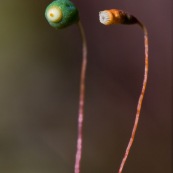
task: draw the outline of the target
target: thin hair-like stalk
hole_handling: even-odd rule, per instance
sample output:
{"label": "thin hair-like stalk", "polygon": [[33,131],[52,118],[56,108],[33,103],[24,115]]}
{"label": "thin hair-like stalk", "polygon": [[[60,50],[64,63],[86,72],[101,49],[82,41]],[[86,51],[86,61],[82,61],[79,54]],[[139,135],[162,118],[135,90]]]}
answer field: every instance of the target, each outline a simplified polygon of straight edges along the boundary
{"label": "thin hair-like stalk", "polygon": [[135,137],[138,124],[140,116],[141,109],[144,96],[146,88],[148,77],[148,33],[146,27],[140,22],[138,22],[138,23],[143,30],[144,34],[144,41],[145,57],[145,63],[144,76],[142,88],[139,98],[138,102],[137,107],[136,115],[133,128],[131,135],[131,138],[130,139],[127,147],[122,161],[119,169],[119,173],[122,173],[122,171],[126,162],[128,156],[133,143]]}
{"label": "thin hair-like stalk", "polygon": [[79,102],[78,119],[78,128],[77,145],[76,156],[74,168],[74,173],[80,173],[81,158],[82,154],[83,135],[83,124],[84,114],[84,110],[85,86],[86,75],[87,59],[87,45],[85,33],[81,22],[79,20],[78,25],[78,27],[80,31],[80,33],[82,40],[82,52],[83,56],[82,61],[81,73],[80,80],[80,85]]}

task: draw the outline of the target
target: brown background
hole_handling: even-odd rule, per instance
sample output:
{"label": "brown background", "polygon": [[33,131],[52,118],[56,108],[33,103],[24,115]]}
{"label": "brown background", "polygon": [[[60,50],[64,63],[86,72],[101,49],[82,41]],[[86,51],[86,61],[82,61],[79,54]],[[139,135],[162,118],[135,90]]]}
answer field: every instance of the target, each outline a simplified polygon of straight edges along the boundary
{"label": "brown background", "polygon": [[[137,102],[143,78],[144,61],[143,34],[139,26],[116,26],[106,27],[100,24],[98,18],[98,12],[105,9],[116,8],[122,9],[133,14],[146,24],[149,32],[149,80],[142,110],[140,122],[135,141],[129,157],[125,166],[124,173],[171,173],[172,139],[171,129],[172,101],[172,18],[171,14],[172,6],[172,0],[128,1],[102,0],[89,1],[75,0],[74,3],[79,7],[81,19],[86,31],[89,52],[88,56],[87,81],[84,132],[84,144],[81,173],[110,173],[117,172],[128,141],[130,136],[135,114]],[[14,1],[1,1],[0,6],[0,119],[0,172],[7,173],[73,173],[76,144],[79,83],[79,77],[81,61],[81,41],[78,29],[75,25],[63,30],[55,30],[48,25],[44,17],[44,9],[50,1],[32,0],[25,1],[21,0]]]}

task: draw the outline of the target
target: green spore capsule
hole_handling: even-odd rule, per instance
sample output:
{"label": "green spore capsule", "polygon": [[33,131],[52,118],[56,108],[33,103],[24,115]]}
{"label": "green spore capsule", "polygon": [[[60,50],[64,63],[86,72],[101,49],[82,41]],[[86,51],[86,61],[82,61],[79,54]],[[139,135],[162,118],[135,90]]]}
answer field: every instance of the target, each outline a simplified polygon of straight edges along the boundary
{"label": "green spore capsule", "polygon": [[66,27],[70,25],[79,21],[79,14],[77,9],[73,3],[68,0],[56,0],[54,1],[48,5],[45,11],[45,16],[49,24],[53,27],[59,29]]}

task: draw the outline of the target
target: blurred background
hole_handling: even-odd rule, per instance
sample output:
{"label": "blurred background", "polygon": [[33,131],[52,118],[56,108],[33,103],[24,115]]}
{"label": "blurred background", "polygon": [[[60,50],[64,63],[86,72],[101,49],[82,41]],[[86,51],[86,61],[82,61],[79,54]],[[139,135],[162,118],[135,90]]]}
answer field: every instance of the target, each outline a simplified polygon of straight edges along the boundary
{"label": "blurred background", "polygon": [[[149,79],[138,128],[134,144],[128,158],[123,173],[171,173],[172,153],[172,117],[172,18],[172,0],[160,0],[140,1],[136,0],[126,1],[105,0],[85,1],[73,0],[80,11],[81,20],[85,28],[88,44],[88,59],[85,114],[84,127],[84,144],[81,168],[81,173],[108,173],[117,172],[130,137],[136,110],[136,106],[142,85],[144,68],[144,57],[143,32],[137,25],[129,26],[116,26],[106,27],[100,24],[98,18],[98,12],[107,9],[115,8],[122,9],[136,16],[147,26],[149,34]],[[51,1],[32,0],[28,1],[17,0],[15,1],[1,1],[0,11],[0,106],[0,173],[73,173],[76,148],[79,83],[82,55],[81,49],[82,45],[77,24],[62,30],[56,30],[49,26],[44,16],[44,10]]]}

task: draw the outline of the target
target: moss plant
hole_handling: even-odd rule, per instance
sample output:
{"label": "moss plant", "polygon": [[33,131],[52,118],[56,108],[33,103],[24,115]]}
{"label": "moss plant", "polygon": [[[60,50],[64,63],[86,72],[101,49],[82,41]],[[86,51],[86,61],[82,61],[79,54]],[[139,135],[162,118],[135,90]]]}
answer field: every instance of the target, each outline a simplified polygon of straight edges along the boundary
{"label": "moss plant", "polygon": [[144,24],[143,24],[135,17],[121,10],[113,9],[109,10],[105,10],[100,12],[99,15],[100,22],[105,25],[120,24],[125,24],[129,25],[130,24],[138,24],[142,29],[144,33],[144,40],[145,58],[145,63],[144,76],[142,89],[139,98],[137,106],[136,116],[131,136],[124,156],[119,169],[119,173],[123,173],[122,172],[123,169],[128,156],[134,140],[138,124],[141,110],[143,100],[146,88],[148,76],[148,33],[146,28]]}
{"label": "moss plant", "polygon": [[81,71],[80,80],[80,84],[79,103],[78,124],[78,132],[77,143],[76,158],[74,168],[74,172],[76,173],[80,173],[80,165],[82,153],[82,147],[83,137],[82,132],[83,128],[84,108],[85,87],[86,70],[87,64],[87,46],[85,34],[83,27],[79,19],[79,14],[77,9],[73,3],[71,1],[67,0],[55,0],[47,6],[45,13],[45,16],[47,20],[51,26],[57,29],[60,29],[71,25],[75,23],[77,23],[79,29],[83,44],[82,53],[83,51],[83,57]]}
{"label": "moss plant", "polygon": [[[56,0],[51,3],[47,7],[45,12],[45,16],[51,26],[57,29],[61,29],[75,23],[77,23],[83,43],[83,48],[82,50],[83,54],[83,58],[81,70],[80,85],[79,103],[78,124],[78,132],[77,143],[76,158],[74,166],[74,173],[80,173],[80,165],[82,153],[82,148],[83,136],[82,131],[83,127],[84,109],[85,86],[86,71],[87,61],[87,48],[85,35],[84,30],[79,18],[79,14],[77,9],[73,3],[68,0]],[[120,165],[119,171],[117,172],[122,173],[125,164],[131,148],[134,140],[138,124],[142,105],[142,103],[146,88],[148,75],[148,35],[146,27],[135,17],[121,10],[113,9],[110,10],[105,10],[100,12],[99,15],[100,22],[105,25],[120,24],[125,24],[129,25],[134,24],[138,24],[142,29],[144,33],[144,37],[145,59],[145,64],[143,84],[141,94],[140,94],[137,106],[136,116],[131,136],[124,156]]]}

